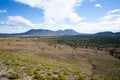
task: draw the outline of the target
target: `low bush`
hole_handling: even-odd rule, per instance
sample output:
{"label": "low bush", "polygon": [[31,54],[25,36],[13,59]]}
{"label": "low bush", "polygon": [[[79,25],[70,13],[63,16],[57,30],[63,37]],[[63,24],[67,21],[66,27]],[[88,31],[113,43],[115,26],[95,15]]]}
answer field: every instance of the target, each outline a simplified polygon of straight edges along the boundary
{"label": "low bush", "polygon": [[35,74],[34,77],[34,79],[46,80],[46,77],[40,74]]}
{"label": "low bush", "polygon": [[20,74],[16,73],[9,73],[11,74],[7,77],[10,79],[19,79],[21,77]]}

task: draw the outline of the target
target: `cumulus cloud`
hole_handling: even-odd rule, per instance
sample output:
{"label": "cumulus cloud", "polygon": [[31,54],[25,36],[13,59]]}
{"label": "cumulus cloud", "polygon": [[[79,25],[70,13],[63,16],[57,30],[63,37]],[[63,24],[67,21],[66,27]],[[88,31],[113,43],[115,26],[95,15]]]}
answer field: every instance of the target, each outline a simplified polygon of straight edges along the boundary
{"label": "cumulus cloud", "polygon": [[44,29],[57,30],[72,29],[78,31],[76,32],[85,33],[95,33],[99,32],[108,31],[119,32],[120,30],[120,25],[119,27],[120,23],[120,14],[116,15],[112,14],[110,15],[106,15],[100,18],[99,19],[97,22],[87,22],[83,21],[75,25],[76,24],[64,24],[56,25],[42,24],[35,25],[39,27],[35,27],[38,28]]}
{"label": "cumulus cloud", "polygon": [[[0,21],[0,29],[1,33],[21,33],[29,30],[30,29],[35,27],[35,24],[34,24],[30,21],[29,20],[24,18],[21,16],[8,16],[7,19],[7,21],[3,22],[4,21]],[[8,30],[6,30],[7,27]]]}
{"label": "cumulus cloud", "polygon": [[7,13],[7,10],[0,10],[1,15],[3,13]]}
{"label": "cumulus cloud", "polygon": [[111,10],[106,13],[111,14],[118,12],[120,12],[120,9],[115,9]]}
{"label": "cumulus cloud", "polygon": [[[102,17],[96,22],[89,22],[81,21],[85,18],[80,16],[75,12],[74,8],[79,5],[80,6],[83,1],[84,0],[16,0],[14,1],[19,2],[30,6],[30,7],[42,9],[44,14],[45,21],[44,23],[40,23],[36,24],[32,23],[31,21],[20,16],[8,16],[8,20],[5,22],[0,22],[0,25],[8,24],[6,25],[10,26],[8,25],[18,26],[16,27],[20,26],[23,28],[27,28],[22,26],[29,26],[30,28],[43,29],[57,30],[64,29],[73,29],[79,32],[84,33],[94,33],[102,31],[113,31],[115,32],[120,31],[120,14],[113,14],[120,11],[119,9],[115,9],[107,12],[107,15],[106,15]],[[95,7],[101,8],[103,6],[100,4],[95,4]],[[69,23],[71,24],[64,22],[69,19],[72,23],[73,24]],[[92,1],[96,1],[94,0],[89,0]],[[21,29],[20,27],[19,29]]]}
{"label": "cumulus cloud", "polygon": [[72,29],[73,26],[68,24],[64,23],[57,25],[58,24],[53,24],[49,25],[51,24],[41,23],[43,24],[35,24],[35,27],[33,28],[38,29],[47,29],[55,31],[58,30],[71,29]]}
{"label": "cumulus cloud", "polygon": [[35,25],[30,21],[20,16],[8,16],[8,19],[7,24],[10,25],[14,25],[12,26],[16,25],[19,25],[32,27]]}
{"label": "cumulus cloud", "polygon": [[[19,26],[17,25],[26,26],[31,26],[29,27],[36,29],[34,28],[39,29],[44,29],[57,30],[72,29],[73,29],[79,32],[84,33],[94,33],[102,31],[111,31],[116,32],[120,31],[120,25],[119,27],[120,23],[120,14],[110,14],[112,15],[107,15],[100,18],[99,21],[94,23],[90,22],[85,22],[83,21],[75,25],[63,23],[58,25],[56,24],[52,24],[42,23],[34,24],[28,20],[20,16],[10,16],[8,17],[8,21],[6,23],[9,25],[15,25]],[[0,24],[4,24],[6,22],[1,22]]]}
{"label": "cumulus cloud", "polygon": [[22,30],[24,31],[28,29],[24,29],[27,27],[21,27],[24,26],[29,26],[30,28],[39,29],[44,29],[57,30],[72,29],[73,29],[81,33],[94,33],[102,31],[111,31],[116,32],[120,31],[120,25],[119,27],[120,23],[120,14],[115,14],[117,15],[113,14],[110,14],[112,15],[107,15],[100,18],[98,22],[94,22],[94,23],[91,22],[87,22],[83,21],[77,24],[76,25],[63,23],[58,25],[56,24],[52,24],[42,23],[34,24],[30,21],[20,16],[10,16],[9,15],[8,20],[7,22],[0,22],[0,25],[4,25],[6,23],[7,25],[8,26],[12,25],[14,26],[18,26],[14,29],[22,29],[18,32],[22,32]]}
{"label": "cumulus cloud", "polygon": [[[120,30],[120,14],[109,14],[107,15],[106,15],[102,17],[97,21],[99,22],[94,23],[90,22],[92,23],[86,22],[82,22],[75,27],[73,28],[77,31],[80,32],[90,33],[94,33],[102,31],[108,31],[119,32]],[[85,27],[80,27],[83,26]]]}
{"label": "cumulus cloud", "polygon": [[113,21],[120,19],[120,14],[110,14],[112,15],[107,15],[101,18],[101,19],[103,22],[110,21],[112,22]]}
{"label": "cumulus cloud", "polygon": [[94,6],[98,8],[101,8],[103,6],[100,4],[95,4]]}
{"label": "cumulus cloud", "polygon": [[0,25],[4,25],[6,23],[1,21],[0,20]]}
{"label": "cumulus cloud", "polygon": [[19,2],[30,6],[31,7],[42,9],[43,9],[44,16],[45,20],[47,23],[51,23],[53,24],[57,22],[61,22],[65,20],[65,19],[69,19],[70,21],[75,23],[78,22],[79,22],[84,19],[84,18],[78,15],[74,10],[75,7],[79,5],[80,6],[83,1],[84,0],[16,0],[14,1]]}

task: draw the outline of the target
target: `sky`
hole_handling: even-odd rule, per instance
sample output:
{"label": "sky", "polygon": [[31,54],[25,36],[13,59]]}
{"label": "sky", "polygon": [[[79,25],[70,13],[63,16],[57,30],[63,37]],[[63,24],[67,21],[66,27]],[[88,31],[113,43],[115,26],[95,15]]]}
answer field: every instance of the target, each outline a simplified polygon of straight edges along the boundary
{"label": "sky", "polygon": [[94,33],[108,31],[116,32],[120,32],[120,0],[0,0],[0,33],[20,33],[25,32],[31,29],[47,29],[55,31],[57,30],[72,29],[78,31],[76,32],[85,33]]}

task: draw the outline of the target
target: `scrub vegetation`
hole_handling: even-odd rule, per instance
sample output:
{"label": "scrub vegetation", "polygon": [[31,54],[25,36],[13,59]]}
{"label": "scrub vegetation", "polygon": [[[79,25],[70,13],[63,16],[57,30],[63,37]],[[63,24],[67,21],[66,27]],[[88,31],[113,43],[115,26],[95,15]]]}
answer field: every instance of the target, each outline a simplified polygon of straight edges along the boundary
{"label": "scrub vegetation", "polygon": [[[104,41],[103,42],[101,38],[90,37],[70,36],[55,37],[45,36],[38,37],[40,36],[26,36],[22,37],[18,36],[20,37],[0,37],[0,80],[120,80],[120,66],[119,53],[120,47],[118,41],[119,38],[108,38],[102,39],[106,41]],[[108,41],[107,43],[107,39],[109,39],[113,40],[112,43]],[[118,56],[117,57],[117,58],[114,57]]]}

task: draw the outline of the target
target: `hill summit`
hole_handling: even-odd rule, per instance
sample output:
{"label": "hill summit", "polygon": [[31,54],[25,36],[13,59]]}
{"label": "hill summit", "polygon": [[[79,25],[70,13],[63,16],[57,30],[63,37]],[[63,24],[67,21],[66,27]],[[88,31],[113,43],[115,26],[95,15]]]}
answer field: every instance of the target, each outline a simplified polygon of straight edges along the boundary
{"label": "hill summit", "polygon": [[32,29],[24,33],[21,34],[28,35],[76,35],[81,34],[71,29],[61,30],[55,31],[44,29]]}

